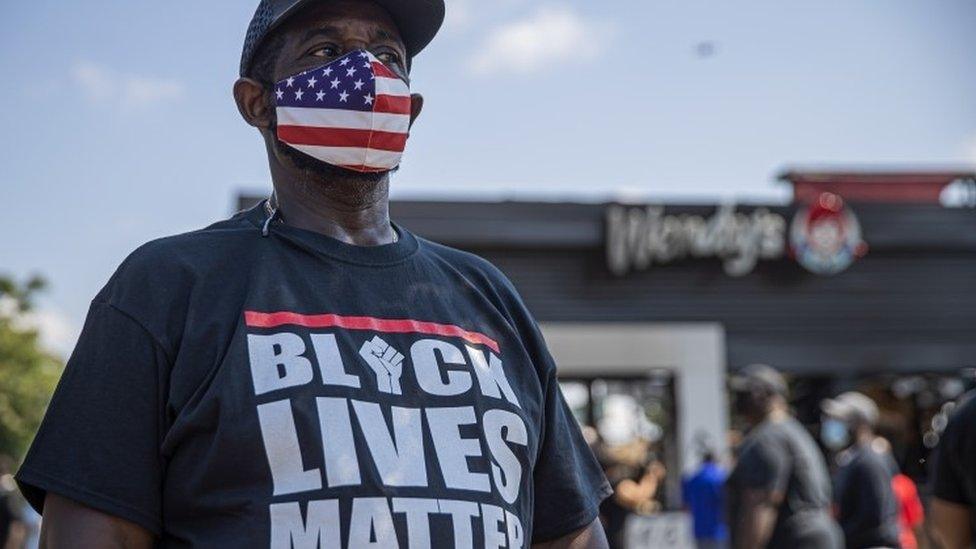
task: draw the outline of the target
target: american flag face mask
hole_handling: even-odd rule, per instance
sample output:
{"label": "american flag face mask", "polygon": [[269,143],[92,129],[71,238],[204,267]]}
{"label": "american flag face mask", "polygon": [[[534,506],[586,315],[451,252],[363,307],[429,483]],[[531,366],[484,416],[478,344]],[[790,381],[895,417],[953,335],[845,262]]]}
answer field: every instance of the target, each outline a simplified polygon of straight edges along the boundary
{"label": "american flag face mask", "polygon": [[409,86],[367,50],[355,50],[321,67],[306,71],[278,82],[275,88],[278,138],[288,146],[328,164],[360,172],[383,172],[392,170],[399,165],[409,135],[411,107]]}

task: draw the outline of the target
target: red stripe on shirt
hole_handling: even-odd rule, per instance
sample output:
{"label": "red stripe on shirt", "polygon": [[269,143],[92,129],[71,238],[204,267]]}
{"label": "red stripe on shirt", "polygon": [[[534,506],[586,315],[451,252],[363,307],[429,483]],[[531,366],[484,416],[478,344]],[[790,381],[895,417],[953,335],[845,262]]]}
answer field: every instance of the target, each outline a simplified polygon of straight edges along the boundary
{"label": "red stripe on shirt", "polygon": [[401,152],[405,150],[408,135],[402,133],[340,128],[328,128],[288,125],[278,126],[278,136],[284,142],[296,145],[309,145],[314,146],[368,148],[382,151]]}
{"label": "red stripe on shirt", "polygon": [[397,320],[368,317],[341,316],[332,314],[306,315],[289,312],[265,313],[245,311],[245,321],[248,326],[254,328],[274,328],[289,325],[311,328],[341,328],[353,330],[365,330],[384,333],[415,333],[460,338],[470,343],[484,345],[496,352],[500,352],[499,343],[483,334],[476,332],[471,332],[457,326],[407,319]]}

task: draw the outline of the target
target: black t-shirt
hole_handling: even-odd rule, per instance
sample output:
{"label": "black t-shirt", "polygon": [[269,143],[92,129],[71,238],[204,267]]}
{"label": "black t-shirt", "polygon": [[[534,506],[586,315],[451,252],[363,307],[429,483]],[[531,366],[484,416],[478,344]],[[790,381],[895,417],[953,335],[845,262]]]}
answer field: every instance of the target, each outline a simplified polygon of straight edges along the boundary
{"label": "black t-shirt", "polygon": [[839,466],[836,476],[835,489],[835,500],[838,512],[838,521],[843,531],[847,549],[857,549],[879,547],[900,547],[900,526],[898,520],[899,507],[893,491],[892,480],[897,467],[890,454],[876,451],[869,445],[857,445],[840,454],[837,459]]}
{"label": "black t-shirt", "polygon": [[93,303],[82,334],[35,441],[17,478],[28,500],[39,510],[48,491],[142,525],[160,537],[162,547],[519,547],[562,536],[590,524],[609,488],[558,388],[554,364],[538,328],[508,280],[485,260],[417,238],[402,228],[397,244],[358,248],[313,232],[277,224],[262,238],[263,210],[259,207],[200,231],[149,243],[127,259]]}
{"label": "black t-shirt", "polygon": [[843,547],[836,524],[830,516],[831,496],[830,480],[823,456],[808,432],[793,417],[777,421],[767,420],[752,429],[742,444],[736,464],[727,481],[729,513],[733,538],[737,538],[741,498],[747,489],[781,493],[785,497],[778,510],[777,521],[767,547],[795,549],[807,548],[828,549]]}
{"label": "black t-shirt", "polygon": [[976,524],[976,395],[970,394],[967,401],[959,408],[950,420],[937,449],[932,471],[933,477],[933,495],[946,502],[969,507],[974,510],[974,524]]}

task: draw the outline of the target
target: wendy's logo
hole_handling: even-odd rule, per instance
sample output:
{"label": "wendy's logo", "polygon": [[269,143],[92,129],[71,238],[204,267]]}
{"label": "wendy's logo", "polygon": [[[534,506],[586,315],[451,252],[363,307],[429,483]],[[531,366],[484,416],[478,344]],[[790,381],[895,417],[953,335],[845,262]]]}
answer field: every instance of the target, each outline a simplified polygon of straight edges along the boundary
{"label": "wendy's logo", "polygon": [[790,233],[792,253],[800,264],[809,271],[821,275],[835,275],[849,268],[855,260],[866,255],[869,246],[863,240],[859,221],[851,209],[847,207],[840,196],[830,193],[822,193],[814,203],[799,209],[793,220]]}

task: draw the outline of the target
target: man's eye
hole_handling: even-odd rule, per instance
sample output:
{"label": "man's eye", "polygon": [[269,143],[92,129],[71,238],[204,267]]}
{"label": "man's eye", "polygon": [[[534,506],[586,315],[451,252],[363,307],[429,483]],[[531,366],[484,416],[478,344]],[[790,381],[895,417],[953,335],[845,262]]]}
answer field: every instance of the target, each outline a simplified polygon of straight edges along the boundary
{"label": "man's eye", "polygon": [[312,51],[311,54],[316,57],[325,57],[329,58],[338,56],[339,52],[337,47],[332,46],[325,46],[323,47],[317,48]]}
{"label": "man's eye", "polygon": [[387,52],[378,53],[376,57],[386,65],[399,66],[400,62],[400,58],[399,55],[393,52]]}

